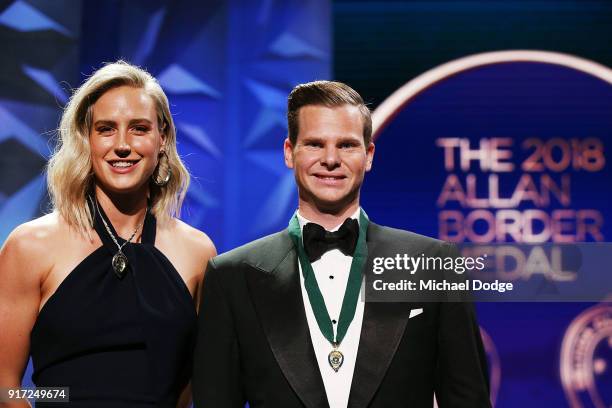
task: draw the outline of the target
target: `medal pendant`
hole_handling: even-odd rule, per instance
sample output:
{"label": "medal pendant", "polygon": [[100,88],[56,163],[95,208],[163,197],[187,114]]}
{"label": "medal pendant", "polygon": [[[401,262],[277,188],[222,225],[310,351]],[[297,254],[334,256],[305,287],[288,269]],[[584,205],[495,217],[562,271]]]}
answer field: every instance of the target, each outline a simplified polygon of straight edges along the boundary
{"label": "medal pendant", "polygon": [[339,372],[338,371],[342,365],[344,360],[344,356],[337,348],[333,348],[335,349],[331,351],[328,356],[328,361],[330,365],[335,372]]}
{"label": "medal pendant", "polygon": [[112,261],[112,265],[115,275],[121,280],[125,275],[128,264],[128,258],[120,251],[113,256]]}

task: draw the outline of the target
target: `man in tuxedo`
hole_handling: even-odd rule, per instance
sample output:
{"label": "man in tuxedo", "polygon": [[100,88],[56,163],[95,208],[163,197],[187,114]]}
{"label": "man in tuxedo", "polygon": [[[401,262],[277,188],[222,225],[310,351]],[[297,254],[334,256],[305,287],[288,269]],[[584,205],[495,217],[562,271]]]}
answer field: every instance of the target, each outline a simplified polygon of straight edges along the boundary
{"label": "man in tuxedo", "polygon": [[365,265],[384,250],[427,256],[454,256],[449,244],[412,233],[376,225],[368,219],[359,204],[360,189],[365,173],[371,169],[375,148],[371,140],[372,129],[370,112],[357,92],[341,82],[317,81],[296,86],[288,98],[288,137],[284,143],[285,162],[294,172],[298,190],[299,206],[287,229],[228,252],[211,260],[205,275],[200,308],[198,337],[194,363],[193,387],[195,408],[242,408],[247,401],[251,408],[265,407],[278,408],[309,407],[354,408],[433,407],[435,394],[439,408],[471,408],[490,407],[485,356],[473,308],[470,303],[363,302],[359,297]]}

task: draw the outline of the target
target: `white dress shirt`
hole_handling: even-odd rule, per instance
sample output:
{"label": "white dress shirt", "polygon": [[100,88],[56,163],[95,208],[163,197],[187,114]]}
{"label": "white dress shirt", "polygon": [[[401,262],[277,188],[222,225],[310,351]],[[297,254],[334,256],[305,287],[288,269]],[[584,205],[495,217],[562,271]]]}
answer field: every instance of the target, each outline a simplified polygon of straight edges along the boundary
{"label": "white dress shirt", "polygon": [[[323,335],[318,325],[304,285],[304,278],[299,264],[299,271],[303,301],[311,338],[330,408],[343,408],[347,407],[359,344],[364,310],[364,303],[360,295],[358,299],[354,317],[338,349],[344,356],[343,364],[336,373],[328,363],[328,355],[333,349],[332,345]],[[311,264],[329,315],[332,320],[335,335],[338,325],[339,317],[353,257],[344,255],[340,250],[334,249],[327,252],[318,260]],[[310,221],[301,216],[298,210],[298,218],[301,228]],[[359,220],[360,208],[351,217]],[[340,224],[330,231],[336,231],[342,225]]]}

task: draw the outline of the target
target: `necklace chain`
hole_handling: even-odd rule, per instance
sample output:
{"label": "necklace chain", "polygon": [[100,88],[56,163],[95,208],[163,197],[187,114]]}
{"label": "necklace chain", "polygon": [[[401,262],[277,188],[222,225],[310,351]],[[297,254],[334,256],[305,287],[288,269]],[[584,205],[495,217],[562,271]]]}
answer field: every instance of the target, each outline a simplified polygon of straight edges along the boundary
{"label": "necklace chain", "polygon": [[98,206],[97,199],[95,200],[90,196],[89,198],[93,203],[98,214],[99,214],[102,221],[107,231],[111,238],[118,248],[119,252],[121,252],[123,247],[132,240],[138,231],[143,225],[148,211],[148,206],[145,211],[145,216],[140,224],[136,228],[128,240],[126,240],[121,246],[118,242],[104,218],[101,213]]}

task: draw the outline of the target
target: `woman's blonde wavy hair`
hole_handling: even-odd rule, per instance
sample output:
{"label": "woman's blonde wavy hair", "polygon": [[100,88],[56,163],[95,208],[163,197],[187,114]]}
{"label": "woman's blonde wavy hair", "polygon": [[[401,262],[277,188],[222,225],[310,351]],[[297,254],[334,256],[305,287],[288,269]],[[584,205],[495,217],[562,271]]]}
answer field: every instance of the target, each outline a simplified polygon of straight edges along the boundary
{"label": "woman's blonde wavy hair", "polygon": [[166,167],[163,172],[157,167],[155,172],[165,173],[170,169],[171,177],[168,183],[162,188],[150,182],[150,199],[151,211],[162,224],[179,215],[190,180],[189,173],[179,157],[176,146],[176,129],[170,112],[168,99],[156,79],[144,70],[121,60],[114,63],[108,63],[90,76],[81,87],[75,90],[64,110],[58,131],[58,143],[47,165],[47,184],[51,199],[52,207],[72,226],[86,233],[93,224],[93,218],[86,201],[95,181],[92,166],[89,138],[93,115],[92,108],[96,101],[108,90],[122,86],[129,86],[145,90],[155,102],[159,129],[165,136],[165,149],[168,159],[159,161],[158,166]]}

